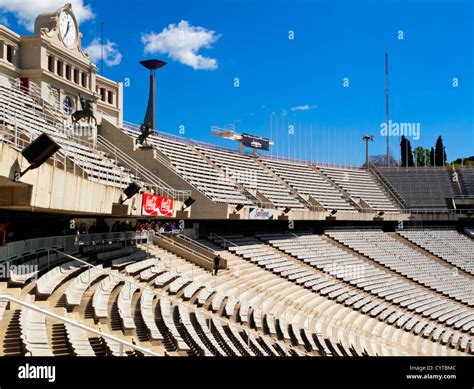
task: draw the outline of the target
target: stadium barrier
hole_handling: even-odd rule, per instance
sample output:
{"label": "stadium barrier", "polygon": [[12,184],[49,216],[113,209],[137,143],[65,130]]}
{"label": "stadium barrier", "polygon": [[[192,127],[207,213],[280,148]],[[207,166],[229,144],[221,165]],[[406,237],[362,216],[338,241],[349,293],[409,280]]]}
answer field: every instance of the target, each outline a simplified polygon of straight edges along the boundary
{"label": "stadium barrier", "polygon": [[102,243],[110,243],[128,241],[143,242],[152,243],[153,232],[144,231],[146,232],[120,232],[92,234],[84,234],[64,236],[59,236],[40,238],[8,243],[6,246],[0,247],[0,262],[10,261],[28,255],[51,251],[55,249],[62,250],[67,253],[78,253],[81,246]]}

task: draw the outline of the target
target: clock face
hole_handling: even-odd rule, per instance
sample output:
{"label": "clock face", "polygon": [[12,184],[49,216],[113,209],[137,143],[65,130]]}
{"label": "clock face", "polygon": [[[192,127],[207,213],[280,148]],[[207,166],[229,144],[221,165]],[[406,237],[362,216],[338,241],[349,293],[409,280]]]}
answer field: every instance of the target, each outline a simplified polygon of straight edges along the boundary
{"label": "clock face", "polygon": [[59,20],[59,31],[61,38],[66,46],[70,47],[73,46],[76,41],[76,35],[77,31],[75,22],[71,14],[63,11],[60,15]]}

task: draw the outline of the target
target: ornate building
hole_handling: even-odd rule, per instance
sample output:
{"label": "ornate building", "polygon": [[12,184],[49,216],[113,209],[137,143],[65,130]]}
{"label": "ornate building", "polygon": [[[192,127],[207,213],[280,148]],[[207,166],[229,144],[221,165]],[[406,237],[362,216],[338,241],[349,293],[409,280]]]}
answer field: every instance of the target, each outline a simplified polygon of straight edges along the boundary
{"label": "ornate building", "polygon": [[72,111],[80,109],[79,96],[94,100],[95,115],[100,123],[103,116],[120,126],[122,122],[122,114],[123,100],[122,83],[110,80],[97,74],[98,70],[82,47],[82,37],[77,20],[70,3],[57,10],[41,14],[35,19],[34,35],[20,35],[0,24],[0,83],[11,82],[18,82],[28,92],[40,98],[66,120]]}

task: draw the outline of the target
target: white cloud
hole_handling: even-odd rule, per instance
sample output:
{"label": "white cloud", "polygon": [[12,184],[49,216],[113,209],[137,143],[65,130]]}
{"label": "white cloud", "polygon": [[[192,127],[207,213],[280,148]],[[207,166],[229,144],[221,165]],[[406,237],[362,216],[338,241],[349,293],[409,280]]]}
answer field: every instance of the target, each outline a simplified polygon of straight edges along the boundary
{"label": "white cloud", "polygon": [[206,57],[197,52],[202,48],[211,48],[212,43],[216,42],[220,36],[214,31],[197,26],[192,26],[186,21],[182,20],[177,25],[173,24],[168,25],[161,33],[156,33],[142,34],[141,40],[145,47],[144,49],[145,53],[153,54],[157,53],[166,54],[174,60],[191,67],[196,70],[202,69],[209,70],[213,70],[217,69],[217,59]]}
{"label": "white cloud", "polygon": [[101,44],[100,39],[96,38],[90,43],[90,45],[84,48],[84,51],[88,53],[90,58],[92,62],[98,63],[101,59],[102,55],[102,50],[103,48],[104,62],[107,66],[115,66],[120,64],[122,59],[122,55],[117,48],[116,44],[108,40],[102,45]]}
{"label": "white cloud", "polygon": [[0,11],[12,13],[17,18],[18,22],[32,32],[34,29],[34,19],[41,13],[58,9],[62,7],[67,2],[72,4],[72,8],[74,13],[80,22],[92,19],[94,15],[90,6],[84,4],[84,0],[4,0],[0,0]]}
{"label": "white cloud", "polygon": [[317,107],[316,105],[311,105],[305,104],[307,105],[302,105],[293,107],[292,106],[291,111],[306,111],[311,110]]}

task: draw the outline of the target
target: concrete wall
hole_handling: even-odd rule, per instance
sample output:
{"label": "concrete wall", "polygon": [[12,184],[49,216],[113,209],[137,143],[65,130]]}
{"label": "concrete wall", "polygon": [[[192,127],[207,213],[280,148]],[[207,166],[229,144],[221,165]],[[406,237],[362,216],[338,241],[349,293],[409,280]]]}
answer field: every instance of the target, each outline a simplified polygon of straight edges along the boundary
{"label": "concrete wall", "polygon": [[112,210],[112,204],[118,201],[122,193],[121,189],[92,182],[82,177],[45,163],[37,169],[29,171],[21,178],[20,182],[13,182],[14,172],[25,170],[29,165],[20,152],[3,143],[0,143],[0,207],[5,208],[25,209],[36,208],[54,211],[74,212],[100,214],[110,214]]}
{"label": "concrete wall", "polygon": [[188,209],[191,219],[226,219],[229,212],[229,208],[227,204],[216,204],[182,178],[171,168],[160,162],[154,158],[154,150],[145,150],[134,147],[134,140],[125,134],[110,122],[105,119],[99,128],[99,134],[111,142],[125,153],[173,188],[177,190],[187,190],[191,191],[191,197],[196,200],[196,204]]}

